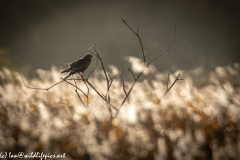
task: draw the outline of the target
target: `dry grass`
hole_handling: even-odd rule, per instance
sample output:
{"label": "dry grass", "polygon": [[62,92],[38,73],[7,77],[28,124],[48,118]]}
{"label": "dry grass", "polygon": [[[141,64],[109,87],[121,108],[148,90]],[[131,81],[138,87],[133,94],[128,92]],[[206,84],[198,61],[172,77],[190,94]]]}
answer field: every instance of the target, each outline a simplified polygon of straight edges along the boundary
{"label": "dry grass", "polygon": [[[109,113],[108,108],[103,100],[90,88],[89,100],[81,94],[82,99],[89,102],[89,107],[82,106],[72,86],[62,83],[52,88],[48,91],[27,89],[22,83],[20,74],[4,68],[0,71],[0,152],[21,152],[28,153],[37,151],[47,153],[66,153],[66,159],[143,159],[177,159],[181,160],[204,159],[240,159],[240,135],[239,131],[240,123],[240,69],[229,66],[219,67],[213,71],[207,72],[200,68],[191,72],[177,71],[175,75],[170,75],[170,80],[174,81],[174,76],[180,72],[184,81],[178,82],[167,95],[160,99],[166,88],[166,74],[155,71],[149,72],[152,78],[143,80],[136,85],[130,96],[130,101],[125,103],[118,115],[113,121],[109,123]],[[61,80],[60,73],[53,68],[48,71],[38,70],[39,78],[27,81],[27,85],[42,88],[46,88]],[[121,81],[117,77],[110,91],[112,99],[111,103],[118,106],[124,97]],[[96,73],[90,81],[103,94],[106,90],[106,83],[101,73]],[[84,83],[79,81],[77,86],[86,91]],[[118,72],[116,68],[112,67],[112,75]],[[131,84],[126,81],[126,88]]]}

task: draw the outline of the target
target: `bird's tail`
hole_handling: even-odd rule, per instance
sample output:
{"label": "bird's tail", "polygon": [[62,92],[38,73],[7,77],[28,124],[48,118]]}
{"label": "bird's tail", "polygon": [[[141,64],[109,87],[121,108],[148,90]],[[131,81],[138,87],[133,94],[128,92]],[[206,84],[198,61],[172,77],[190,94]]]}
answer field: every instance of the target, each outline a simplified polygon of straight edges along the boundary
{"label": "bird's tail", "polygon": [[68,69],[66,69],[61,72],[62,73],[68,72]]}

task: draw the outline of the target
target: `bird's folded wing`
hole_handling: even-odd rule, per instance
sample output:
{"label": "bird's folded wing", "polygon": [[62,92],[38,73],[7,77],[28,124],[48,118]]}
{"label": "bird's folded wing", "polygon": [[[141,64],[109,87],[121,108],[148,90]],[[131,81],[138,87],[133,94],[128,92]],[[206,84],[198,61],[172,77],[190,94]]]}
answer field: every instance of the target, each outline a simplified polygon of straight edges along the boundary
{"label": "bird's folded wing", "polygon": [[77,67],[69,68],[69,72],[79,72],[79,70],[84,66],[79,66],[81,67]]}
{"label": "bird's folded wing", "polygon": [[74,72],[78,72],[78,70],[79,70],[84,66],[85,62],[85,60],[84,59],[80,59],[74,62],[72,62],[69,64],[70,66],[69,70]]}

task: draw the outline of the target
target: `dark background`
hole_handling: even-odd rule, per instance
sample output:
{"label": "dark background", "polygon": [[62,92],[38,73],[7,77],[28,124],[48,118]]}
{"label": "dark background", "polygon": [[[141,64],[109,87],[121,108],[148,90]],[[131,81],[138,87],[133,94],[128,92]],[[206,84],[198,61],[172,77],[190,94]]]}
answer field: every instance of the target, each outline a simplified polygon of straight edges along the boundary
{"label": "dark background", "polygon": [[163,1],[159,0],[155,1],[151,0],[145,1],[134,0],[90,1],[62,1],[58,0],[54,1],[46,0],[0,0],[0,48],[9,50],[14,64],[18,66],[26,66],[34,69],[38,68],[49,69],[52,63],[57,66],[64,67],[66,63],[79,58],[84,55],[83,51],[97,43],[97,47],[104,60],[105,64],[113,64],[122,69],[126,64],[122,57],[132,55],[141,58],[141,51],[138,40],[129,29],[125,26],[121,20],[123,17],[134,29],[138,28],[144,45],[145,51],[151,53],[148,57],[148,61],[158,54],[163,53],[168,47],[174,34],[174,22],[177,21],[177,36],[172,47],[167,55],[156,61],[155,64],[158,70],[171,69],[191,69],[200,66],[204,66],[208,68],[212,68],[217,65],[233,64],[240,61],[239,50],[240,25],[239,20],[239,11],[240,5],[239,0],[232,0],[228,1],[220,0],[173,0]]}

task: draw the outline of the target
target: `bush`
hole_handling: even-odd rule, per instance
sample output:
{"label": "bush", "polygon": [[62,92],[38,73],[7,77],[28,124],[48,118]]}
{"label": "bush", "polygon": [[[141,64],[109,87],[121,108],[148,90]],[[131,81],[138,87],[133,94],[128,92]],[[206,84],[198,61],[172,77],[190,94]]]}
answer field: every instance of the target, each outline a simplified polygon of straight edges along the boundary
{"label": "bush", "polygon": [[[26,154],[32,152],[41,152],[55,154],[66,154],[66,159],[185,159],[189,160],[194,159],[240,159],[239,141],[240,113],[240,78],[239,69],[229,66],[218,66],[214,71],[208,72],[201,69],[191,72],[181,71],[185,80],[176,84],[167,95],[160,99],[160,97],[166,89],[166,74],[155,71],[153,79],[147,80],[137,83],[130,96],[129,101],[124,104],[117,117],[109,122],[109,114],[107,104],[91,89],[88,100],[81,94],[82,99],[90,102],[88,107],[83,106],[74,91],[74,87],[66,83],[62,83],[48,91],[38,90],[32,90],[22,85],[15,85],[9,75],[7,69],[0,71],[0,74],[4,76],[9,83],[0,88],[0,151],[13,153],[22,152]],[[41,88],[46,88],[59,81],[61,74],[53,68],[50,71],[38,70],[39,79],[33,79],[26,84],[28,85]],[[125,95],[123,91],[118,89],[122,87],[119,77],[114,82],[110,91],[112,94],[113,104],[120,104],[120,101]],[[90,81],[99,91],[103,91],[106,83],[104,79],[100,80],[103,74],[97,73],[92,77]],[[85,91],[87,86],[80,80],[77,85]],[[19,73],[15,72],[16,78],[21,81]],[[169,75],[170,80],[174,81],[174,75]],[[125,85],[130,86],[131,82],[126,80]],[[113,66],[112,71],[117,71]]]}

